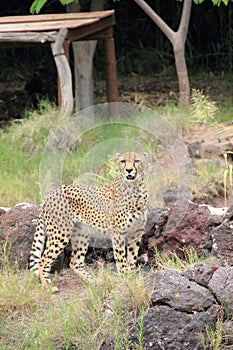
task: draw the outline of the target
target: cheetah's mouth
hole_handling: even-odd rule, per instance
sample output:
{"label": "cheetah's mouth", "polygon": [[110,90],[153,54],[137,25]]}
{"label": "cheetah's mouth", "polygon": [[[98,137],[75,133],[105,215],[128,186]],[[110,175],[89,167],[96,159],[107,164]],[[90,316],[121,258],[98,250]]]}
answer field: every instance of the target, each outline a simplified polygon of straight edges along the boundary
{"label": "cheetah's mouth", "polygon": [[135,179],[136,176],[131,175],[127,175],[126,178],[126,179],[131,181]]}

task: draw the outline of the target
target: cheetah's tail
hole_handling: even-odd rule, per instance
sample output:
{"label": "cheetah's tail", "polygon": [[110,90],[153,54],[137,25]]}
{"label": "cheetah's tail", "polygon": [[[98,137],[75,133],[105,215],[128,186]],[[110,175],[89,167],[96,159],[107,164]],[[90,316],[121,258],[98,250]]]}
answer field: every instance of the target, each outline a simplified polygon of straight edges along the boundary
{"label": "cheetah's tail", "polygon": [[43,219],[43,217],[41,213],[39,213],[39,215],[35,234],[30,253],[29,262],[29,269],[34,272],[37,276],[39,275],[38,266],[43,253],[45,244],[46,236]]}

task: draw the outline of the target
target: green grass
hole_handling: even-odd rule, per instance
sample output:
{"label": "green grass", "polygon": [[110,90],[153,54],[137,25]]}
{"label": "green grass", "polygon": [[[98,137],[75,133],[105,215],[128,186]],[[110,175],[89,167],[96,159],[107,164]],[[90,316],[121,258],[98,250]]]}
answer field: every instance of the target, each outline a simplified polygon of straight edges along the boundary
{"label": "green grass", "polygon": [[160,269],[168,269],[166,268],[174,269],[180,271],[184,270],[185,269],[193,268],[194,265],[202,261],[206,261],[206,257],[200,256],[194,247],[190,246],[191,247],[184,247],[182,252],[183,252],[184,257],[182,260],[175,252],[159,251],[156,245],[154,247],[154,255],[156,263],[157,268]]}
{"label": "green grass", "polygon": [[[57,109],[47,101],[41,101],[38,110],[28,112],[24,119],[14,122],[9,126],[4,129],[0,130],[0,205],[9,207],[19,202],[27,202],[36,204],[41,201],[39,182],[39,172],[41,161],[46,145],[48,139],[54,127],[64,125],[64,120],[60,119]],[[62,164],[62,182],[67,184],[74,183],[80,175],[88,173],[92,176],[97,174],[98,184],[113,179],[117,174],[116,170],[111,163],[114,158],[120,144],[124,144],[126,149],[128,141],[128,149],[133,149],[143,145],[143,151],[155,154],[159,163],[167,150],[161,148],[159,144],[158,138],[153,136],[153,130],[151,130],[151,134],[134,126],[127,126],[122,123],[117,125],[113,124],[101,126],[95,126],[90,130],[83,134],[80,139],[75,139],[77,130],[74,129],[74,142],[70,141],[70,134],[67,135],[67,143],[71,142],[71,148],[65,155],[64,164]],[[181,134],[194,127],[198,128],[198,124],[204,120],[193,117],[190,108],[185,108],[169,101],[162,107],[155,108],[155,113],[159,113],[175,126]],[[167,175],[163,173],[163,177],[162,182],[166,180]],[[229,111],[228,117],[230,121],[233,119]],[[221,115],[222,111],[220,108],[217,113]],[[210,176],[211,177],[212,170],[208,169]],[[172,182],[174,177],[171,172]],[[147,117],[145,114],[145,122]]]}
{"label": "green grass", "polygon": [[[143,339],[142,330],[143,319],[149,304],[142,276],[138,275],[120,276],[115,274],[107,269],[102,272],[101,278],[95,280],[87,286],[82,287],[66,298],[44,291],[31,273],[27,271],[13,271],[9,270],[0,272],[0,349],[39,349],[43,350],[70,349],[74,347],[78,349],[98,349],[102,344],[106,343],[116,350],[127,349],[142,349],[142,343]],[[134,327],[138,327],[139,333],[137,342],[133,344],[129,336],[130,330]]]}
{"label": "green grass", "polygon": [[206,328],[205,333],[202,333],[200,334],[201,342],[203,349],[204,350],[221,350],[222,348],[223,337],[222,320],[218,320],[216,323],[216,324],[215,328],[210,328],[212,327],[206,326]]}
{"label": "green grass", "polygon": [[[67,294],[52,293],[43,289],[31,272],[20,270],[16,267],[11,268],[6,255],[0,273],[0,350],[23,349],[35,350],[80,349],[98,349],[105,344],[106,348],[117,350],[143,350],[143,334],[142,330],[144,318],[150,305],[150,299],[146,292],[142,273],[125,275],[119,275],[113,272],[108,268],[100,268],[98,275],[90,284],[78,284],[77,289],[72,292],[67,289]],[[194,248],[185,250],[186,261],[179,259],[176,254],[168,254],[154,250],[158,268],[171,268],[180,270],[192,267],[200,258]],[[201,340],[209,343],[214,336],[209,329],[207,340],[203,334]],[[137,330],[137,339],[132,340],[130,335]],[[76,279],[75,274],[72,278]]]}

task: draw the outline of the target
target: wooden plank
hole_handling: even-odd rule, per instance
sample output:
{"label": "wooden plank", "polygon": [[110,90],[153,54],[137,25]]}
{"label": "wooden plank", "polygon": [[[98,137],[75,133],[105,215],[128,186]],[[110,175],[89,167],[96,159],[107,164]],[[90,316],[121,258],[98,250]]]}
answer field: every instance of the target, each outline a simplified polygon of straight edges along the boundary
{"label": "wooden plank", "polygon": [[94,39],[94,35],[95,33],[99,33],[104,30],[108,28],[113,26],[115,22],[114,21],[114,17],[109,17],[101,20],[96,23],[87,25],[88,26],[82,26],[78,28],[72,29],[69,30],[68,36],[68,40],[72,41],[70,42],[81,40],[85,40],[88,36],[93,35],[93,39]]}
{"label": "wooden plank", "polygon": [[[86,34],[85,37],[79,38],[79,41],[88,40],[97,40],[101,39],[107,40],[105,39],[113,38],[113,32],[112,27],[108,27],[101,30],[95,31],[95,32],[90,34]],[[68,37],[69,41],[72,41],[69,35],[71,34],[68,34]],[[74,31],[75,33],[75,29],[68,32],[70,33]]]}
{"label": "wooden plank", "polygon": [[36,15],[14,16],[6,16],[0,17],[0,24],[28,23],[33,22],[33,23],[40,22],[51,21],[55,20],[56,21],[62,20],[81,19],[93,19],[98,18],[100,19],[114,15],[114,10],[110,10],[106,11],[87,12],[75,13],[71,13],[49,14]]}
{"label": "wooden plank", "polygon": [[19,32],[41,31],[43,31],[58,30],[63,27],[70,29],[71,28],[76,28],[89,25],[94,23],[98,23],[99,19],[78,19],[80,20],[75,19],[77,20],[56,21],[38,22],[34,23],[30,23],[0,24],[0,33]]}

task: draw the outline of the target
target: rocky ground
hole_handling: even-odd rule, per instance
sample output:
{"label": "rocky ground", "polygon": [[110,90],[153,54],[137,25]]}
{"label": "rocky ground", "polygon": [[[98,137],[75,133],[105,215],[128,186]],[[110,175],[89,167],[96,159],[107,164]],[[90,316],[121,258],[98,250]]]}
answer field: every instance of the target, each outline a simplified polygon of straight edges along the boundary
{"label": "rocky ground", "polygon": [[[151,307],[144,318],[143,329],[144,345],[145,349],[187,350],[202,349],[200,334],[217,326],[218,322],[222,322],[221,332],[223,341],[221,350],[228,350],[233,348],[233,255],[233,207],[228,208],[216,208],[189,202],[177,202],[170,208],[151,208],[139,256],[139,260],[142,267],[147,292],[151,300]],[[10,209],[1,209],[0,222],[0,245],[9,249],[8,258],[12,265],[17,263],[21,269],[27,268],[29,254],[35,230],[38,207],[26,204],[20,204]],[[195,264],[193,268],[179,271],[170,268],[157,270],[159,264],[154,251],[155,244],[162,251],[172,252],[185,259],[186,249],[191,246],[204,258],[203,262]],[[70,248],[68,245],[54,268],[60,272],[57,279],[57,286],[60,291],[60,297],[69,298],[70,293],[79,290],[82,294],[83,286],[72,271],[68,268],[70,256]],[[87,257],[87,261],[96,272],[99,258],[105,264],[112,264],[113,260],[112,249],[90,248]],[[132,341],[137,341],[137,329],[130,336]],[[208,344],[211,340],[206,337],[206,349],[211,349]],[[110,344],[105,344],[102,350],[111,348]],[[214,257],[214,262],[210,262],[210,257]]]}
{"label": "rocky ground", "polygon": [[[206,337],[204,347],[200,340],[200,334],[218,327],[218,322],[222,322],[223,341],[220,350],[233,350],[233,209],[230,205],[232,199],[229,195],[227,208],[224,207],[223,192],[223,180],[217,179],[211,183],[210,190],[206,197],[206,188],[194,195],[193,202],[176,201],[176,192],[170,192],[166,194],[166,208],[151,208],[139,256],[139,263],[143,267],[146,289],[151,301],[151,306],[144,319],[143,327],[144,349],[186,350],[211,349],[211,340]],[[0,244],[8,254],[9,261],[12,265],[17,264],[22,269],[27,268],[29,254],[35,230],[38,206],[24,204],[20,204],[10,209],[0,209]],[[21,118],[26,107],[35,102],[35,87],[40,87],[40,74],[30,72],[30,77],[19,75],[16,80],[17,84],[12,83],[10,76],[5,78],[8,85],[0,85],[0,109],[1,123],[5,124],[11,118]],[[204,160],[208,164],[211,160],[213,152],[220,165],[224,162],[222,150],[211,128],[205,126],[183,136],[187,145],[194,169],[199,162]],[[122,92],[121,97],[123,101],[150,105],[151,101],[160,105],[167,97],[177,100],[177,89],[169,84],[170,90],[165,86],[159,87],[146,86],[149,93],[143,91],[146,82],[142,82],[143,88],[137,87],[140,92],[134,93],[130,87],[127,92]],[[68,298],[71,293],[78,290],[82,293],[83,287],[73,272],[69,268],[70,248],[68,245],[54,268],[59,271],[57,282],[60,297]],[[160,251],[172,252],[182,259],[186,258],[187,249],[191,246],[203,257],[204,261],[195,265],[192,269],[179,271],[169,268],[160,270],[159,262],[155,254],[154,246]],[[105,249],[90,248],[87,257],[87,261],[96,272],[99,258],[105,264],[113,264],[113,256],[111,248]],[[138,341],[136,328],[130,336],[133,341]],[[53,81],[56,77],[51,75],[51,91],[54,95]],[[105,93],[98,89],[100,102]],[[111,344],[105,344],[102,349],[111,349]],[[210,262],[210,258],[214,258],[214,262]],[[46,69],[42,67],[37,71]],[[4,262],[0,259],[0,265]]]}

